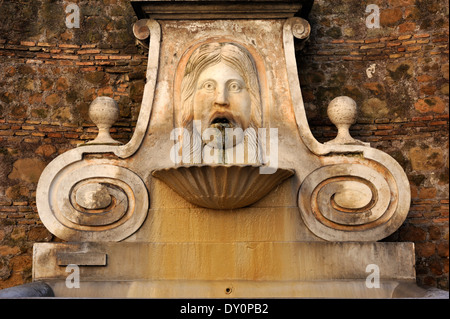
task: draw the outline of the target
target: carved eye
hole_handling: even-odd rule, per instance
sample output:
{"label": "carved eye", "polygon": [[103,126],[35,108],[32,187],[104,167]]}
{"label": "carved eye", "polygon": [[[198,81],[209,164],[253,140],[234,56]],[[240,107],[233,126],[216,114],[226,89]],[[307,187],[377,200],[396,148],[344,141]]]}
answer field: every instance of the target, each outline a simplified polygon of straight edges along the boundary
{"label": "carved eye", "polygon": [[242,87],[243,86],[239,83],[235,81],[234,81],[229,84],[228,88],[230,92],[237,92],[241,91]]}
{"label": "carved eye", "polygon": [[203,83],[202,88],[208,91],[213,91],[215,88],[215,83],[211,81],[207,81]]}

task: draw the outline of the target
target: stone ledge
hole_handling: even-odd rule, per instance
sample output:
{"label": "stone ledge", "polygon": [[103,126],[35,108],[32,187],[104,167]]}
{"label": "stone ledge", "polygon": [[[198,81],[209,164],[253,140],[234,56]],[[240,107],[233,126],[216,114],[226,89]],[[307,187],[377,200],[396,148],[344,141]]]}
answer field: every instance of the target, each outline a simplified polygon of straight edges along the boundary
{"label": "stone ledge", "polygon": [[444,295],[429,294],[428,290],[423,289],[408,281],[385,281],[381,283],[379,288],[368,289],[364,280],[310,281],[249,281],[243,280],[237,281],[233,280],[187,281],[164,280],[158,281],[143,280],[139,281],[94,281],[80,282],[80,288],[67,288],[64,281],[50,280],[46,282],[53,288],[56,297],[69,298],[187,298],[218,298],[222,299],[235,298],[322,298],[355,299],[388,299],[392,298],[405,299],[444,299]]}
{"label": "stone ledge", "polygon": [[132,0],[131,3],[138,19],[144,19],[148,18],[157,19],[223,19],[245,19],[250,18],[255,19],[264,19],[287,18],[291,17],[299,13],[303,16],[307,16],[312,5],[312,1],[306,0],[259,0],[255,1],[237,0],[220,1],[202,0],[184,0],[178,1],[156,0]]}

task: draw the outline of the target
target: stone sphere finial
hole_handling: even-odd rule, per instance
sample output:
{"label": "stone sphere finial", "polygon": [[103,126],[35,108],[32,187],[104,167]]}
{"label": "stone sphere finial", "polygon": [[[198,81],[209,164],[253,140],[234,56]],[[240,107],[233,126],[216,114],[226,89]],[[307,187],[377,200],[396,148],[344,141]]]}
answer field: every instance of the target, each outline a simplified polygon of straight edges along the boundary
{"label": "stone sphere finial", "polygon": [[340,96],[332,100],[329,104],[327,111],[328,116],[330,120],[338,129],[338,133],[335,139],[331,141],[327,142],[327,144],[364,144],[360,141],[356,140],[352,138],[349,132],[349,127],[356,122],[357,116],[357,105],[355,101],[351,98],[346,96]]}
{"label": "stone sphere finial", "polygon": [[357,107],[356,103],[352,98],[345,96],[340,96],[332,100],[329,104],[327,111],[328,116],[332,123],[336,125],[337,127],[342,125],[346,125],[350,126],[356,122],[357,112]]}
{"label": "stone sphere finial", "polygon": [[116,122],[119,117],[119,108],[115,100],[109,97],[104,96],[100,96],[95,99],[91,104],[89,108],[89,114],[90,118],[98,128],[99,131],[97,137],[92,141],[85,143],[88,144],[97,144],[118,145],[123,144],[118,141],[114,140],[110,135],[110,129],[112,125]]}

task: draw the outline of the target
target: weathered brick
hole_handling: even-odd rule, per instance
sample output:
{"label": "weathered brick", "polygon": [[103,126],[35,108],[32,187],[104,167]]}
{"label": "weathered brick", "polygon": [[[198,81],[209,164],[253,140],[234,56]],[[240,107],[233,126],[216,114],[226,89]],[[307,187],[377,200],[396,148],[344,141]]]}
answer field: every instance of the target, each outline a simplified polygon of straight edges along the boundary
{"label": "weathered brick", "polygon": [[401,24],[397,27],[399,27],[399,31],[400,33],[413,32],[416,28],[416,23],[412,22],[406,22]]}
{"label": "weathered brick", "polygon": [[434,43],[441,42],[448,42],[448,37],[443,37],[439,38],[436,38],[432,39],[433,44]]}
{"label": "weathered brick", "polygon": [[399,22],[402,18],[403,16],[403,12],[401,8],[395,8],[391,9],[388,9],[380,10],[380,24],[383,26],[390,26],[394,25]]}
{"label": "weathered brick", "polygon": [[38,46],[47,47],[51,47],[56,45],[48,43],[46,42],[38,42],[37,44]]}
{"label": "weathered brick", "polygon": [[430,37],[430,34],[426,33],[423,33],[419,34],[414,34],[413,37],[416,38],[426,38]]}
{"label": "weathered brick", "polygon": [[422,49],[422,47],[420,46],[410,46],[412,47],[408,47],[407,46],[406,51],[418,51]]}
{"label": "weathered brick", "polygon": [[388,4],[393,7],[406,7],[411,6],[415,4],[415,1],[413,0],[388,0]]}
{"label": "weathered brick", "polygon": [[83,50],[79,50],[78,49],[77,54],[83,54],[81,55],[88,54],[99,54],[101,51],[98,49],[87,49]]}
{"label": "weathered brick", "polygon": [[76,55],[52,55],[53,60],[54,59],[58,59],[73,60],[77,60],[80,58]]}
{"label": "weathered brick", "polygon": [[443,113],[445,110],[445,104],[443,100],[439,97],[437,96],[433,96],[435,97],[428,97],[423,99],[419,99],[414,105],[415,109],[421,113],[434,112],[439,113]]}
{"label": "weathered brick", "polygon": [[37,44],[33,41],[22,41],[21,40],[20,45],[27,46],[31,47],[36,45]]}
{"label": "weathered brick", "polygon": [[374,38],[370,39],[365,39],[364,42],[365,43],[367,44],[380,42],[380,39],[378,38]]}
{"label": "weathered brick", "polygon": [[406,40],[411,38],[413,36],[411,35],[402,35],[398,37],[398,40]]}
{"label": "weathered brick", "polygon": [[131,60],[131,55],[111,55],[108,57],[112,60]]}
{"label": "weathered brick", "polygon": [[420,257],[429,257],[434,255],[436,251],[436,247],[435,243],[431,242],[426,242],[424,243],[418,243],[416,246],[416,254]]}
{"label": "weathered brick", "polygon": [[362,50],[364,50],[378,48],[382,48],[386,46],[386,44],[384,43],[371,43],[373,44],[364,45],[359,48]]}
{"label": "weathered brick", "polygon": [[432,171],[443,167],[444,163],[444,159],[442,149],[436,148],[428,148],[424,149],[416,147],[411,149],[409,155],[411,160],[412,168],[418,171]]}
{"label": "weathered brick", "polygon": [[389,57],[391,59],[395,59],[403,57],[403,54],[390,54]]}
{"label": "weathered brick", "polygon": [[399,42],[390,42],[385,45],[388,47],[390,47],[399,46],[403,43]]}
{"label": "weathered brick", "polygon": [[424,188],[420,190],[419,194],[419,198],[424,199],[435,198],[437,192],[436,188],[432,187],[430,188]]}

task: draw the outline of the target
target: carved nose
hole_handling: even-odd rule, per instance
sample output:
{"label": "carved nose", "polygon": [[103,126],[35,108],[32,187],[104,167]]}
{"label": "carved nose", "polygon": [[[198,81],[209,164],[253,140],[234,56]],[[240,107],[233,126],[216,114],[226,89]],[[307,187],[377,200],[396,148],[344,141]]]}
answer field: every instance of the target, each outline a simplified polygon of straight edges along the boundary
{"label": "carved nose", "polygon": [[216,95],[215,100],[215,104],[224,107],[229,106],[228,95],[226,91],[227,90],[219,90]]}

